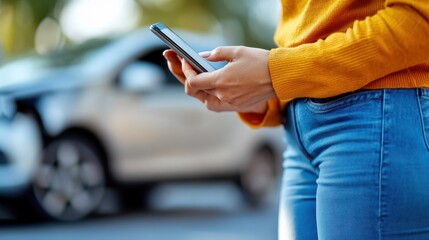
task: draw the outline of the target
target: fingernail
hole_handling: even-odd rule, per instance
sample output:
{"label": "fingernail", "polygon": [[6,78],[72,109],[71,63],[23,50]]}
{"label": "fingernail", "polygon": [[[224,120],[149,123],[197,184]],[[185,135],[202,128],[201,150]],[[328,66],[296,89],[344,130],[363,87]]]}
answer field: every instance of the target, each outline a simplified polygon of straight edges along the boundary
{"label": "fingernail", "polygon": [[200,52],[199,55],[204,58],[207,58],[211,55],[211,51],[203,51],[205,52]]}

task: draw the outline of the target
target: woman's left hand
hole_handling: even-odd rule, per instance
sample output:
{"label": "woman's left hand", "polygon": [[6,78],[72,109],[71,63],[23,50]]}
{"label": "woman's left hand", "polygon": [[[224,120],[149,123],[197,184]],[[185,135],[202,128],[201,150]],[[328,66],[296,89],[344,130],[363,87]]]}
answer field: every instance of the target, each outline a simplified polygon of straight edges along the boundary
{"label": "woman's left hand", "polygon": [[218,104],[218,101],[227,103],[235,109],[247,109],[250,107],[258,106],[262,109],[266,109],[266,101],[276,96],[272,83],[269,71],[268,61],[269,51],[261,49],[238,46],[239,47],[219,47],[210,52],[201,53],[201,56],[210,61],[228,61],[229,63],[224,67],[218,70],[207,73],[196,74],[188,64],[182,62],[183,73],[187,79],[185,83],[189,92],[204,92],[214,96],[216,98],[208,98],[208,100],[213,99],[213,103],[207,102],[206,106],[210,107],[210,104]]}

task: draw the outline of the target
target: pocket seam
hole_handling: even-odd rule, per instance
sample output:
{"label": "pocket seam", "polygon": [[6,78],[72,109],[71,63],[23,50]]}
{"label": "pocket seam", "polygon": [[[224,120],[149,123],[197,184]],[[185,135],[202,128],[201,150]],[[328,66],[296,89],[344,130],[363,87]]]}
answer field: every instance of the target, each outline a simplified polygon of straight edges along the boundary
{"label": "pocket seam", "polygon": [[426,132],[426,125],[429,123],[426,123],[424,118],[422,106],[421,102],[422,98],[428,101],[429,101],[429,97],[427,96],[419,96],[418,100],[418,104],[420,115],[422,127],[423,135],[426,146],[429,151],[429,145],[428,134]]}
{"label": "pocket seam", "polygon": [[306,102],[307,103],[307,107],[314,112],[319,113],[324,113],[335,110],[339,108],[346,107],[356,103],[360,103],[370,101],[376,99],[382,99],[381,95],[383,95],[379,92],[365,92],[363,95],[361,91],[357,93],[353,93],[332,101],[324,103],[320,103],[314,102],[309,98]]}

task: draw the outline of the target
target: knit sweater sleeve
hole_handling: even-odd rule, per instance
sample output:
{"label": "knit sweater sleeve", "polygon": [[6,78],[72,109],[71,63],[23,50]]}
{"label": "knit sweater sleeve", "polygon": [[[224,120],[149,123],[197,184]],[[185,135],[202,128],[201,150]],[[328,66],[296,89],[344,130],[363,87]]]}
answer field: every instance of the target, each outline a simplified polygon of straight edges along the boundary
{"label": "knit sweater sleeve", "polygon": [[[302,44],[296,47],[272,49],[269,56],[269,64],[271,77],[278,99],[269,100],[269,108],[265,114],[239,113],[241,119],[252,128],[277,125],[281,123],[281,108],[292,99],[302,97],[311,97],[320,98],[333,96],[359,89],[376,80],[425,62],[429,62],[429,0],[386,0],[383,8],[373,15],[361,20],[356,20],[351,28],[344,32],[333,33],[326,38],[313,43]],[[392,85],[399,86],[413,86],[412,82],[404,84],[399,82]],[[399,81],[408,81],[414,77],[410,77]],[[429,78],[429,74],[425,74],[425,78]]]}
{"label": "knit sweater sleeve", "polygon": [[278,97],[281,101],[300,97],[328,97],[359,89],[375,80],[404,69],[429,61],[429,0],[386,0],[384,9],[379,10],[376,14],[363,20],[355,21],[352,27],[344,32],[333,33],[325,39],[291,48],[279,48],[271,50],[269,57],[270,72],[274,88]]}
{"label": "knit sweater sleeve", "polygon": [[247,124],[250,128],[254,128],[255,129],[263,127],[274,127],[279,125],[282,123],[281,119],[283,106],[282,105],[277,97],[270,99],[267,103],[267,110],[266,112],[262,114],[252,113],[238,113],[239,116],[241,120]]}

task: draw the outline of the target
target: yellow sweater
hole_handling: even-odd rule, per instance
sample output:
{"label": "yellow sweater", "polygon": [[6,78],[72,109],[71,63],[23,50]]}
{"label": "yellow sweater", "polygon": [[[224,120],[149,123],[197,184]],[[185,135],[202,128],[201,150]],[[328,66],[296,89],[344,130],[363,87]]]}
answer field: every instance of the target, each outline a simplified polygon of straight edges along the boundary
{"label": "yellow sweater", "polygon": [[279,47],[270,51],[269,62],[269,68],[273,84],[277,97],[268,102],[268,109],[265,114],[239,113],[240,117],[251,127],[275,126],[281,124],[281,112],[287,102],[293,99],[303,97],[313,97],[318,98],[329,97],[360,89],[401,88],[410,88],[429,87],[429,0],[286,0],[282,0],[283,8],[282,17],[275,35],[275,40]]}

